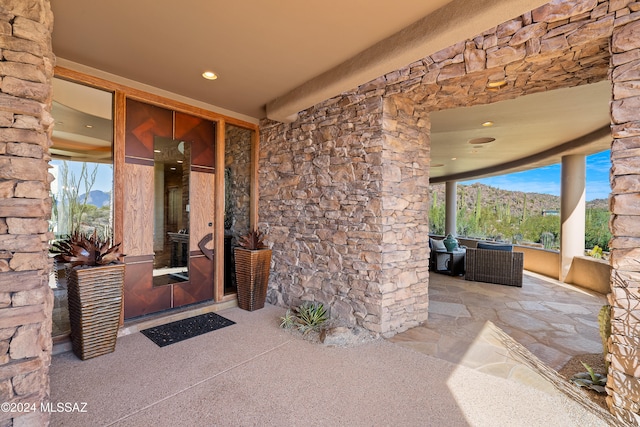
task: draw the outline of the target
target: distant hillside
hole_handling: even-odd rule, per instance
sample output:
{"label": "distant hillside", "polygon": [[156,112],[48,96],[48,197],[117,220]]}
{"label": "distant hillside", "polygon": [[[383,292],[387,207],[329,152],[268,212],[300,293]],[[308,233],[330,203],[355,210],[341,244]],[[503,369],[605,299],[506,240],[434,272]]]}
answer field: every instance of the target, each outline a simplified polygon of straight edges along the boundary
{"label": "distant hillside", "polygon": [[[560,210],[560,197],[552,195],[536,193],[528,193],[517,191],[512,191],[504,190],[478,183],[470,185],[458,185],[458,204],[460,209],[462,202],[468,210],[473,211],[476,205],[478,196],[481,198],[480,202],[484,208],[493,208],[508,209],[512,216],[522,216],[526,204],[526,209],[527,215],[541,215],[543,211],[554,210]],[[440,204],[444,204],[445,198],[445,184],[432,184],[431,203],[435,201]],[[597,199],[586,203],[586,208],[595,208],[608,209],[608,201],[605,199]]]}
{"label": "distant hillside", "polygon": [[609,204],[608,199],[596,199],[586,202],[586,208],[589,209],[598,209],[609,210]]}
{"label": "distant hillside", "polygon": [[[86,204],[93,205],[99,208],[102,207],[108,206],[110,202],[110,194],[99,190],[94,190],[89,192],[88,198]],[[79,201],[83,201],[85,197],[85,194],[79,196]]]}

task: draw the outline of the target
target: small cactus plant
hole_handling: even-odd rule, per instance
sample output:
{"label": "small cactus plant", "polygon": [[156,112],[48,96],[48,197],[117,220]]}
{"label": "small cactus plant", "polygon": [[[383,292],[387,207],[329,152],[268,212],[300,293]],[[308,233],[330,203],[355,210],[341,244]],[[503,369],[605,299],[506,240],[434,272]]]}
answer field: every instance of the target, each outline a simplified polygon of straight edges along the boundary
{"label": "small cactus plant", "polygon": [[597,245],[595,245],[592,249],[588,251],[588,255],[592,257],[597,259],[601,259],[603,256],[603,249]]}
{"label": "small cactus plant", "polygon": [[601,309],[598,315],[599,329],[600,334],[603,347],[603,355],[605,359],[605,366],[608,373],[609,366],[609,362],[607,361],[608,347],[608,340],[611,334],[611,305],[604,305]]}
{"label": "small cactus plant", "polygon": [[555,241],[555,236],[550,232],[542,232],[540,236],[540,242],[543,244],[544,248],[548,250],[553,248]]}

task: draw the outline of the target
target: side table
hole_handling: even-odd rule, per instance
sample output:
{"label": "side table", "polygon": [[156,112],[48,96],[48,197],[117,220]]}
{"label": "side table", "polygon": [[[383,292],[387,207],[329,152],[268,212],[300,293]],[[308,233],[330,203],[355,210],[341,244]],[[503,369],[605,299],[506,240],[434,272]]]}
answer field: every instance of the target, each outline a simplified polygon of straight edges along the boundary
{"label": "side table", "polygon": [[465,256],[466,253],[464,249],[460,249],[453,251],[436,251],[436,272],[455,276],[464,274]]}

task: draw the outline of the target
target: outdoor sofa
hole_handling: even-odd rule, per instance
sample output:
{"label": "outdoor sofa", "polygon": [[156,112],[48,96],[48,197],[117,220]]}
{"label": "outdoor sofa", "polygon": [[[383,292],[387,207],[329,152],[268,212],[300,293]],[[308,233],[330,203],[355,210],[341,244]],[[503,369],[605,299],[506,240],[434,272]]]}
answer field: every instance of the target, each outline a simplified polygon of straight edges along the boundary
{"label": "outdoor sofa", "polygon": [[478,281],[520,287],[522,287],[523,275],[524,253],[520,252],[513,252],[513,245],[503,244],[496,244],[479,242],[476,248],[467,248],[465,259],[465,279],[471,281]]}

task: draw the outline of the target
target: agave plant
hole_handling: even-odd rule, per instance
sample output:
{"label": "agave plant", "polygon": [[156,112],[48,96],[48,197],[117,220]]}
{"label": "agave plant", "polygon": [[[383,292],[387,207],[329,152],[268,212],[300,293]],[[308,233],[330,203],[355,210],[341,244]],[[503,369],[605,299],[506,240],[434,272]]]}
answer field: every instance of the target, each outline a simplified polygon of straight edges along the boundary
{"label": "agave plant", "polygon": [[581,362],[587,371],[588,372],[581,372],[574,375],[571,380],[573,383],[580,387],[585,387],[589,389],[593,390],[599,393],[606,393],[605,386],[607,382],[607,376],[595,372],[587,363]]}
{"label": "agave plant", "polygon": [[55,259],[62,262],[70,263],[72,267],[81,265],[88,266],[97,266],[106,265],[119,260],[124,254],[119,252],[120,243],[112,245],[105,239],[101,239],[94,230],[93,234],[86,236],[76,230],[72,234],[61,240],[54,242],[52,246],[51,252],[56,254]]}
{"label": "agave plant", "polygon": [[288,309],[285,316],[281,317],[281,322],[280,327],[287,329],[295,327],[305,335],[312,331],[319,331],[327,320],[327,314],[326,309],[322,303],[313,303],[307,302],[302,305],[293,309],[295,311]]}
{"label": "agave plant", "polygon": [[288,309],[283,317],[281,317],[281,322],[280,326],[281,328],[290,329],[294,326],[296,322],[296,318],[291,309]]}
{"label": "agave plant", "polygon": [[267,248],[263,241],[265,237],[263,233],[256,229],[254,229],[244,235],[239,237],[238,241],[238,245],[245,249],[254,250],[262,249]]}
{"label": "agave plant", "polygon": [[318,331],[327,319],[327,314],[324,305],[320,303],[315,304],[307,302],[296,309],[297,317],[298,329],[306,335],[308,333],[312,331]]}

